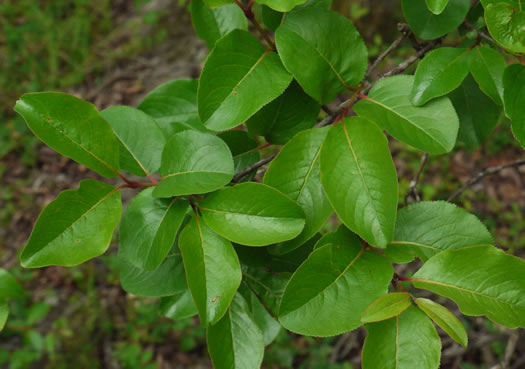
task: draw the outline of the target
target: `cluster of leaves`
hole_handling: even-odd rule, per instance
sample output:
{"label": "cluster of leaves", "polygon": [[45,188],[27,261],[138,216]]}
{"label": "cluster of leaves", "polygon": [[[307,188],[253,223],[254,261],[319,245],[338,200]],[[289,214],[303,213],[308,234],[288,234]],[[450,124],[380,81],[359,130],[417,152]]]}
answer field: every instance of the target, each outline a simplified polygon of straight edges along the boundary
{"label": "cluster of leaves", "polygon": [[[486,317],[511,328],[525,327],[525,262],[494,247],[491,235],[476,217],[448,202],[420,202],[398,210],[398,179],[384,131],[397,139],[432,155],[451,152],[459,136],[476,145],[489,134],[502,111],[513,120],[513,132],[523,146],[525,133],[524,65],[507,65],[503,56],[480,40],[465,38],[465,47],[440,48],[425,56],[414,76],[404,75],[380,79],[369,91],[365,89],[368,61],[366,46],[351,21],[329,10],[330,0],[257,0],[259,15],[254,15],[254,5],[224,0],[193,0],[191,7],[195,29],[211,50],[199,80],[178,80],[164,84],[147,95],[137,109],[118,105],[99,112],[90,104],[70,95],[52,92],[25,94],[14,107],[37,137],[57,151],[108,178],[119,176],[126,182],[117,188],[95,180],[83,180],[77,190],[65,191],[43,210],[20,257],[23,267],[73,266],[105,253],[120,221],[119,271],[123,289],[138,296],[161,297],[162,312],[175,319],[198,315],[207,332],[208,347],[215,368],[260,368],[265,346],[271,343],[281,328],[309,336],[332,336],[364,326],[368,332],[362,356],[363,368],[439,368],[441,343],[433,322],[464,346],[468,336],[458,319],[443,306],[405,291],[399,280],[454,300],[464,314]],[[404,0],[403,9],[412,31],[422,39],[437,39],[459,27],[469,12],[469,0],[415,2]],[[353,95],[332,127],[314,127],[323,105],[346,91]],[[284,145],[269,166],[262,183],[252,182],[254,171],[259,165],[261,136],[270,144]],[[417,258],[425,264],[411,277],[395,275],[393,265],[407,263]],[[128,205],[123,217],[120,193],[123,188],[144,188]],[[318,233],[334,211],[343,224],[334,233]],[[265,38],[267,46],[247,31],[249,20]],[[150,180],[138,183],[127,179],[121,170]],[[258,18],[275,34],[275,43],[261,26]],[[343,118],[351,106],[356,116]]]}

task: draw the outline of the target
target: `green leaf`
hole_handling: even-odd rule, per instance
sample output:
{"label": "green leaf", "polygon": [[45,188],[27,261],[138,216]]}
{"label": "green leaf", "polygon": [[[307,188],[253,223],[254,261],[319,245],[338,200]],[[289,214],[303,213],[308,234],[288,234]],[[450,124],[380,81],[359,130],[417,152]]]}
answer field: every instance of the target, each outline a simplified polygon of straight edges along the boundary
{"label": "green leaf", "polygon": [[0,304],[0,332],[2,331],[4,327],[8,317],[9,311],[9,306],[7,302],[5,301],[1,301]]}
{"label": "green leaf", "polygon": [[469,49],[463,48],[443,47],[429,52],[419,64],[416,71],[413,85],[410,97],[412,103],[418,107],[435,98],[445,95],[459,87],[467,75],[469,70]]}
{"label": "green leaf", "polygon": [[168,197],[193,194],[200,194],[210,192],[222,187],[230,182],[233,177],[234,169],[233,159],[230,150],[224,141],[212,134],[188,130],[176,134],[168,141],[163,152],[160,173],[163,178],[155,188],[153,195],[157,197]]}
{"label": "green leaf", "polygon": [[516,257],[508,255],[492,246],[479,246],[445,251],[435,256],[425,263],[421,269],[415,274],[412,282],[416,288],[425,289],[440,295],[448,297],[458,304],[461,311],[466,315],[477,316],[484,315],[495,322],[506,326],[510,328],[525,327],[525,261]]}
{"label": "green leaf", "polygon": [[231,243],[214,232],[200,219],[194,217],[182,232],[179,239],[179,247],[182,253],[189,287],[203,326],[217,323],[227,311],[231,301],[241,282],[242,276],[239,261]]}
{"label": "green leaf", "polygon": [[100,114],[112,127],[119,141],[120,150],[120,168],[138,176],[146,176],[147,173],[155,173],[160,168],[162,151],[165,145],[166,141],[164,134],[157,124],[150,116],[139,110],[125,106],[116,106],[103,110]]}
{"label": "green leaf", "polygon": [[253,36],[248,31],[234,30],[219,40],[208,58],[202,71],[198,93],[198,104],[199,114],[206,127],[213,130],[225,130],[238,126],[249,118],[261,108],[279,96],[291,82],[292,77],[284,68],[277,54],[268,50]]}
{"label": "green leaf", "polygon": [[264,339],[260,329],[257,325],[250,313],[248,304],[240,294],[236,294],[228,311],[224,316],[217,324],[209,326],[207,332],[207,337],[208,349],[215,369],[260,369],[264,354]]}
{"label": "green leaf", "polygon": [[449,95],[460,121],[460,127],[458,133],[458,141],[462,142],[467,145],[473,147],[479,146],[490,134],[499,122],[502,112],[502,108],[494,103],[490,98],[481,91],[475,81],[471,76],[467,76],[462,85]]}
{"label": "green leaf", "polygon": [[152,197],[153,187],[144,190],[130,202],[123,216],[120,228],[120,243],[119,250],[120,254],[136,267],[151,271],[158,267],[168,254],[175,241],[176,235],[190,206],[186,200],[174,198],[170,199],[161,199]]}
{"label": "green leaf", "polygon": [[262,6],[262,18],[265,26],[273,32],[277,31],[276,30],[280,25],[283,19],[284,14],[280,12],[274,10],[267,6]]}
{"label": "green leaf", "polygon": [[470,63],[469,70],[483,92],[493,100],[497,105],[502,105],[503,97],[503,74],[507,64],[503,55],[496,50],[488,47],[478,46],[470,52]]}
{"label": "green leaf", "polygon": [[285,66],[294,76],[305,92],[321,103],[328,103],[334,100],[336,96],[346,88],[356,85],[361,81],[365,74],[368,62],[367,49],[360,35],[352,23],[342,15],[319,7],[305,7],[287,14],[283,23],[277,30],[275,35],[277,48]]}
{"label": "green leaf", "polygon": [[197,315],[198,311],[196,307],[189,289],[185,289],[187,290],[178,291],[175,295],[167,297],[162,297],[160,300],[160,310],[163,315],[173,320],[179,320],[188,318]]}
{"label": "green leaf", "polygon": [[449,1],[450,0],[425,0],[426,4],[428,8],[433,14],[437,15],[441,14],[446,7]]}
{"label": "green leaf", "polygon": [[215,45],[216,41],[235,29],[248,30],[248,25],[247,20],[241,8],[236,4],[228,4],[215,9],[209,9],[205,4],[203,0],[192,0],[191,7],[192,22],[197,35],[206,42],[208,49],[213,49]]}
{"label": "green leaf", "polygon": [[504,104],[506,113],[512,121],[512,131],[518,142],[525,148],[525,68],[523,65],[515,64],[506,68],[503,78],[504,90]]}
{"label": "green leaf", "polygon": [[257,148],[257,142],[253,139],[249,137],[247,132],[239,130],[232,130],[228,131],[224,131],[217,136],[222,139],[228,146],[231,152],[234,157],[239,156],[253,150]]}
{"label": "green leaf", "polygon": [[264,177],[264,183],[277,189],[299,204],[305,214],[305,226],[301,234],[296,238],[278,246],[280,253],[286,253],[302,245],[317,233],[327,220],[333,211],[321,185],[319,158],[320,150],[329,128],[316,128],[301,132],[297,135],[286,145],[272,162]]}
{"label": "green leaf", "polygon": [[525,12],[522,7],[521,0],[503,0],[496,2],[492,2],[485,6],[485,20],[490,34],[499,45],[513,53],[525,53],[525,30],[523,26],[525,22]]}
{"label": "green leaf", "polygon": [[178,125],[184,124],[188,127],[200,130],[206,130],[200,121],[197,109],[197,96],[198,80],[175,80],[162,84],[149,93],[145,97],[138,107],[138,109],[153,117],[168,138],[181,129]]}
{"label": "green leaf", "polygon": [[118,262],[120,281],[123,288],[127,292],[138,296],[149,297],[155,297],[170,296],[178,294],[188,289],[187,285],[182,257],[176,245],[171,252],[155,270],[149,271],[135,267],[118,253]]}
{"label": "green leaf", "polygon": [[365,325],[368,334],[364,344],[362,355],[362,365],[363,369],[436,369],[440,367],[441,342],[434,326],[427,316],[413,305],[400,315],[394,318],[384,321]]}
{"label": "green leaf", "polygon": [[350,231],[344,224],[340,224],[336,231],[327,233],[322,236],[314,245],[314,249],[318,249],[322,246],[329,244],[344,244],[352,242],[355,236],[355,234]]}
{"label": "green leaf", "polygon": [[436,99],[420,107],[412,106],[409,97],[414,81],[414,76],[401,75],[383,79],[378,82],[370,92],[366,100],[362,100],[354,106],[354,110],[357,114],[369,119],[385,130],[394,137],[414,147],[432,154],[438,154],[451,151],[455,145],[459,124],[458,117],[450,100],[446,96]]}
{"label": "green leaf", "polygon": [[215,8],[223,6],[229,4],[234,3],[234,0],[203,0],[206,5],[210,8]]}
{"label": "green leaf", "polygon": [[300,131],[311,128],[315,125],[317,116],[319,115],[320,107],[318,103],[305,93],[297,82],[293,81],[283,94],[275,100],[264,107],[249,119],[246,123],[249,133],[253,136],[261,135],[265,137],[267,141],[278,145],[285,144]]}
{"label": "green leaf", "polygon": [[402,6],[405,17],[412,31],[419,37],[426,40],[436,39],[447,34],[457,28],[464,20],[470,8],[470,0],[450,0],[443,11],[438,15],[432,13],[427,7],[424,1],[402,0]]}
{"label": "green leaf", "polygon": [[394,230],[397,208],[398,193],[397,175],[388,146],[387,139],[379,129],[372,123],[362,118],[352,117],[331,128],[323,144],[320,155],[321,175],[321,181],[325,192],[332,206],[344,224],[373,246],[384,248],[391,241]]}
{"label": "green leaf", "polygon": [[281,302],[279,313],[279,319],[284,327],[299,334],[315,336],[331,336],[355,329],[362,324],[360,320],[362,314],[371,303],[386,292],[388,286],[393,276],[393,269],[391,263],[377,253],[365,249],[358,238],[354,237],[353,242],[346,244],[328,244],[313,251],[308,258],[297,270],[293,275],[288,284]]}
{"label": "green leaf", "polygon": [[118,142],[110,126],[100,115],[96,108],[91,104],[68,94],[51,92],[25,94],[17,102],[14,109],[23,117],[34,134],[43,142],[61,154],[72,159],[106,177],[115,177],[119,170],[119,151]]}
{"label": "green leaf", "polygon": [[445,250],[462,248],[480,245],[491,245],[493,241],[492,237],[482,222],[476,217],[463,209],[446,201],[422,201],[403,208],[399,211],[393,240],[386,250],[386,255],[397,263],[404,263],[412,261],[416,255],[424,261]]}
{"label": "green leaf", "polygon": [[267,6],[277,11],[282,12],[288,12],[293,9],[293,8],[306,2],[308,0],[255,0],[256,3],[262,4]]}
{"label": "green leaf", "polygon": [[415,301],[419,308],[452,338],[457,342],[466,348],[468,343],[468,338],[466,330],[460,321],[445,307],[431,300],[424,298],[416,298]]}
{"label": "green leaf", "polygon": [[103,254],[109,247],[113,232],[121,218],[122,206],[120,192],[117,188],[94,180],[82,180],[77,190],[68,190],[63,192],[42,211],[35,225],[32,233],[20,256],[22,266],[26,268],[34,268],[52,265],[67,266],[74,266]]}
{"label": "green leaf", "polygon": [[18,282],[6,269],[0,268],[0,301],[5,299],[18,298],[23,297],[24,291],[22,287]]}
{"label": "green leaf", "polygon": [[243,183],[229,188],[225,188],[209,195],[199,207],[202,212],[205,221],[213,230],[227,239],[240,244],[250,246],[263,246],[292,239],[299,235],[305,226],[305,216],[303,210],[292,200],[277,190],[269,186],[257,183]]}
{"label": "green leaf", "polygon": [[400,292],[396,293],[390,293],[381,297],[375,301],[366,309],[361,318],[361,322],[368,323],[376,322],[386,320],[395,317],[399,315],[412,305],[411,300],[411,296],[406,292]]}
{"label": "green leaf", "polygon": [[251,267],[243,267],[243,283],[249,286],[250,290],[254,291],[269,310],[270,313],[274,316],[278,316],[279,306],[287,284],[291,275],[288,273],[269,273],[265,270]]}

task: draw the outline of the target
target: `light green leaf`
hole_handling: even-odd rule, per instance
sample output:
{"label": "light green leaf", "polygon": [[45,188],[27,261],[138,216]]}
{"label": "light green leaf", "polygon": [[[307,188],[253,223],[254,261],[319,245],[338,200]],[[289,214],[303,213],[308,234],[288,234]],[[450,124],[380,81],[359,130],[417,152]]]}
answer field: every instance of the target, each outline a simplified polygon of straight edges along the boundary
{"label": "light green leaf", "polygon": [[179,247],[182,253],[187,277],[188,285],[199,313],[200,319],[203,326],[217,323],[227,311],[231,301],[241,282],[242,276],[239,261],[231,243],[215,233],[200,218],[193,218],[182,232],[179,239]]}
{"label": "light green leaf", "polygon": [[277,30],[275,35],[277,48],[285,66],[294,76],[305,92],[321,103],[328,103],[334,100],[336,96],[346,88],[353,86],[359,83],[365,74],[368,61],[366,46],[353,24],[344,16],[321,7],[303,7],[286,15],[284,22]]}
{"label": "light green leaf", "polygon": [[216,41],[235,29],[248,30],[248,25],[247,20],[241,8],[236,4],[228,4],[215,9],[209,9],[205,4],[203,0],[192,0],[191,5],[191,11],[193,27],[200,38],[206,42],[208,49],[212,50],[214,48]]}
{"label": "light green leaf", "polygon": [[23,297],[24,291],[22,287],[18,282],[6,269],[0,268],[0,301],[5,299],[18,298]]}
{"label": "light green leaf", "polygon": [[119,170],[119,151],[118,142],[110,126],[100,115],[96,108],[91,104],[68,94],[51,92],[25,94],[17,102],[14,109],[23,117],[34,134],[46,144],[61,154],[68,157],[106,177],[115,177]]}
{"label": "light green leaf", "polygon": [[479,146],[490,134],[494,129],[498,123],[502,114],[502,108],[494,103],[490,98],[481,91],[475,81],[471,76],[467,76],[463,83],[459,88],[452,92],[449,96],[459,117],[460,125],[458,133],[458,141],[472,147]]}
{"label": "light green leaf", "polygon": [[264,136],[268,142],[275,144],[286,144],[294,135],[303,130],[311,128],[315,125],[316,119],[320,110],[320,105],[303,91],[299,84],[293,81],[283,94],[275,100],[264,107],[249,119],[246,123],[249,133],[253,136]]}
{"label": "light green leaf", "polygon": [[484,225],[478,218],[453,204],[443,201],[424,201],[407,206],[399,211],[393,240],[386,250],[386,255],[397,263],[404,263],[412,261],[417,256],[424,261],[441,252],[450,249],[458,249],[471,246],[486,245],[491,245],[493,241],[492,237]]}
{"label": "light green leaf", "polygon": [[493,100],[497,105],[502,105],[503,97],[503,74],[507,64],[503,55],[496,50],[488,47],[478,46],[470,52],[470,63],[469,70],[483,92]]}
{"label": "light green leaf", "polygon": [[468,340],[467,332],[461,322],[445,307],[431,300],[424,298],[416,298],[415,301],[419,308],[452,338],[457,342],[467,348]]}
{"label": "light green leaf", "polygon": [[63,192],[41,212],[28,242],[20,254],[21,265],[26,268],[34,268],[52,265],[67,266],[74,266],[103,254],[109,247],[113,232],[120,220],[122,209],[120,191],[115,187],[93,180],[83,180],[77,190],[68,190]]}
{"label": "light green leaf", "polygon": [[459,87],[467,75],[469,70],[469,49],[463,48],[443,47],[429,52],[419,64],[416,71],[413,85],[410,97],[412,103],[418,107],[435,98],[445,95]]}
{"label": "light green leaf", "polygon": [[400,292],[396,293],[390,293],[381,297],[375,301],[366,309],[361,318],[361,322],[368,323],[376,322],[386,320],[395,317],[399,315],[412,305],[411,300],[411,296],[406,292]]}
{"label": "light green leaf", "polygon": [[441,347],[441,342],[434,326],[427,316],[413,305],[397,317],[384,321],[365,325],[368,335],[365,341],[362,354],[362,369],[438,369],[440,365]]}
{"label": "light green leaf", "polygon": [[149,93],[145,97],[138,107],[139,110],[143,111],[154,118],[165,134],[168,139],[175,133],[183,129],[178,125],[183,125],[199,130],[207,130],[200,121],[197,109],[197,96],[198,80],[175,80],[162,84]]}
{"label": "light green leaf", "polygon": [[525,148],[525,73],[525,67],[519,64],[515,64],[506,68],[503,79],[504,89],[504,101],[505,111],[512,121],[512,130],[515,137],[521,146]]}
{"label": "light green leaf", "polygon": [[281,151],[272,162],[264,178],[264,183],[277,189],[299,204],[305,214],[305,226],[301,234],[296,238],[279,245],[280,253],[286,253],[302,245],[317,233],[327,220],[333,211],[321,185],[320,178],[319,156],[321,147],[329,128],[315,128],[298,133]]}
{"label": "light green leaf", "polygon": [[525,12],[520,0],[502,0],[497,2],[492,2],[485,6],[485,19],[490,35],[504,48],[514,53],[525,54],[525,27],[522,25],[525,24]]}
{"label": "light green leaf", "polygon": [[255,2],[261,4],[266,5],[271,8],[277,11],[282,12],[288,12],[293,9],[293,8],[306,2],[308,0],[255,0]]}
{"label": "light green leaf", "polygon": [[447,34],[457,28],[464,20],[470,8],[470,0],[450,0],[443,11],[438,15],[432,13],[427,7],[424,1],[402,0],[402,6],[405,17],[412,31],[419,37],[426,40],[436,39]]}
{"label": "light green leaf", "polygon": [[413,76],[402,75],[388,78],[379,81],[370,92],[366,100],[362,100],[354,106],[354,111],[359,115],[371,120],[396,138],[414,147],[432,154],[438,154],[451,151],[455,145],[459,124],[458,117],[450,100],[446,96],[436,99],[420,107],[413,106],[410,101],[409,96],[412,89],[414,80]]}
{"label": "light green leaf", "polygon": [[284,68],[277,54],[268,50],[253,36],[248,31],[234,30],[217,42],[215,47],[209,56],[202,71],[198,93],[198,104],[199,114],[206,127],[215,131],[230,129],[243,123],[261,108],[282,94],[293,78]]}
{"label": "light green leaf", "polygon": [[182,257],[176,245],[171,252],[155,270],[149,271],[135,267],[119,254],[118,261],[120,280],[123,289],[129,293],[139,296],[148,297],[155,297],[170,296],[178,294],[188,289],[187,285]]}
{"label": "light green leaf", "polygon": [[234,169],[233,159],[230,150],[225,142],[212,134],[188,130],[176,134],[168,141],[163,152],[160,172],[162,179],[156,187],[153,193],[154,197],[168,197],[192,194],[200,194],[210,192],[222,187],[230,182],[233,177]]}
{"label": "light green leaf", "polygon": [[227,239],[240,244],[250,246],[263,246],[292,239],[299,235],[305,226],[305,216],[303,210],[292,200],[277,190],[269,186],[257,183],[243,183],[229,188],[225,188],[209,195],[199,207],[207,224],[216,232]]}
{"label": "light green leaf", "polygon": [[309,257],[297,270],[293,275],[288,284],[281,302],[279,313],[279,320],[284,327],[299,334],[315,336],[331,336],[355,329],[362,324],[360,320],[362,314],[371,303],[385,293],[393,276],[393,269],[391,263],[377,253],[365,249],[358,238],[354,237],[353,242],[346,244],[329,244],[321,247],[312,252]]}
{"label": "light green leaf", "polygon": [[458,304],[461,311],[466,315],[477,316],[484,315],[495,322],[506,326],[510,328],[525,327],[525,261],[516,257],[508,255],[492,246],[479,246],[445,251],[433,257],[415,274],[412,282],[416,288],[426,289],[437,294],[448,297]]}
{"label": "light green leaf", "polygon": [[116,106],[103,110],[100,114],[112,127],[120,144],[120,165],[123,170],[138,176],[146,176],[146,173],[155,173],[160,168],[162,151],[164,148],[166,141],[164,134],[158,125],[150,116],[139,110],[125,106]]}
{"label": "light green leaf", "polygon": [[217,324],[209,326],[207,332],[207,337],[208,349],[215,369],[260,369],[264,354],[264,339],[260,329],[257,325],[250,313],[248,304],[240,294],[236,294],[228,311],[224,316]]}
{"label": "light green leaf", "polygon": [[120,242],[119,251],[122,257],[126,259],[136,267],[151,271],[158,267],[168,254],[175,241],[176,235],[190,206],[186,200],[174,198],[170,199],[161,199],[152,197],[153,187],[144,190],[130,202],[123,216],[120,228]]}
{"label": "light green leaf", "polygon": [[433,14],[437,15],[441,14],[446,7],[449,1],[450,0],[425,0],[426,4],[428,8]]}
{"label": "light green leaf", "polygon": [[160,300],[160,310],[163,315],[173,320],[179,320],[188,318],[197,315],[198,311],[196,307],[189,289],[178,291],[175,295],[167,297],[162,297]]}
{"label": "light green leaf", "polygon": [[7,302],[5,301],[0,301],[0,332],[2,331],[4,327],[8,317],[9,311],[9,306]]}
{"label": "light green leaf", "polygon": [[352,117],[331,128],[323,144],[320,155],[321,175],[321,181],[325,192],[332,206],[344,224],[373,246],[384,248],[392,240],[397,210],[398,188],[396,171],[389,151],[387,139],[379,129],[372,123],[362,118]]}

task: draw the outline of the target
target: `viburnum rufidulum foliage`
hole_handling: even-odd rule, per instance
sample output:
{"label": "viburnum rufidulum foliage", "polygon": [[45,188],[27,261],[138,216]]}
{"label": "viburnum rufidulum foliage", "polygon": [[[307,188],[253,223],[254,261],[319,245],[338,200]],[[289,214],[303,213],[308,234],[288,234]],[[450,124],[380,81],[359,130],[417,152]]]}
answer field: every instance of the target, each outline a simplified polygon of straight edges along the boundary
{"label": "viburnum rufidulum foliage", "polygon": [[[398,178],[385,132],[425,155],[449,154],[459,142],[472,148],[485,140],[503,115],[510,118],[515,139],[525,146],[525,67],[513,56],[525,52],[522,34],[524,12],[514,0],[483,1],[471,10],[469,0],[401,1],[407,23],[400,37],[373,63],[369,63],[366,44],[350,20],[331,10],[328,0],[257,0],[248,2],[221,0],[192,0],[191,9],[195,29],[210,50],[199,79],[170,81],[151,91],[137,107],[117,106],[99,112],[93,105],[70,95],[50,91],[23,95],[14,107],[37,137],[51,148],[107,178],[120,177],[124,183],[116,187],[97,180],[83,180],[77,189],[66,190],[44,209],[19,257],[23,267],[30,268],[52,265],[73,266],[105,253],[118,227],[119,237],[118,259],[122,288],[135,295],[160,298],[161,310],[174,319],[198,315],[207,332],[209,350],[215,369],[255,369],[261,366],[265,345],[270,344],[282,328],[307,336],[333,336],[364,326],[368,334],[363,347],[362,368],[435,369],[440,365],[441,342],[435,327],[440,327],[461,345],[467,346],[467,334],[459,319],[434,300],[417,296],[422,289],[453,300],[465,315],[482,316],[510,328],[525,327],[525,261],[494,247],[494,240],[481,221],[464,209],[445,201],[420,201],[407,206],[399,203]],[[408,35],[420,43],[410,57],[378,77],[373,72]],[[422,266],[411,276],[395,274],[395,266],[418,260]],[[121,192],[125,187],[137,192],[122,214]],[[335,214],[340,223],[336,230],[322,234],[329,216]],[[442,41],[450,33],[467,35],[451,46]],[[128,180],[128,173],[144,178],[139,181]],[[414,74],[407,70],[420,59]],[[336,101],[345,101],[337,107],[327,108]],[[5,277],[12,290],[18,287]]]}

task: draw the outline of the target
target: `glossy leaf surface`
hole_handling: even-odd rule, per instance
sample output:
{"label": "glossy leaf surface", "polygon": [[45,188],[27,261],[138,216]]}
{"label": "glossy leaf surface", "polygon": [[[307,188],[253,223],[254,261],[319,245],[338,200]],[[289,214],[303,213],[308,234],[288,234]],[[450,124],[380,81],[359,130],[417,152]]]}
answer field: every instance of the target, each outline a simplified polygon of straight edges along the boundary
{"label": "glossy leaf surface", "polygon": [[432,13],[437,15],[441,14],[447,5],[449,1],[450,0],[425,0],[426,3],[428,8]]}
{"label": "glossy leaf surface", "polygon": [[240,244],[250,246],[263,246],[291,239],[299,235],[305,226],[305,216],[303,210],[292,200],[277,190],[269,186],[257,183],[244,183],[229,188],[225,188],[209,195],[199,207],[207,224],[215,231],[227,239]]}
{"label": "glossy leaf surface", "polygon": [[199,218],[193,218],[182,232],[179,239],[179,247],[182,253],[187,277],[188,285],[199,313],[200,319],[203,326],[212,325],[219,321],[226,312],[235,293],[241,282],[241,271],[239,261],[231,243],[214,232]]}
{"label": "glossy leaf surface", "polygon": [[42,92],[25,94],[17,102],[14,109],[24,118],[32,132],[43,142],[61,154],[68,157],[106,177],[115,177],[119,169],[119,151],[118,142],[109,125],[100,115],[96,108],[91,104],[68,94],[52,92]]}
{"label": "glossy leaf surface", "polygon": [[492,237],[485,226],[478,218],[453,204],[443,201],[422,201],[401,209],[398,214],[393,242],[387,248],[386,255],[398,263],[412,261],[416,256],[426,261],[433,256],[443,251],[451,249],[458,249],[472,246],[489,245],[493,243]]}
{"label": "glossy leaf surface", "polygon": [[522,0],[503,0],[495,2],[491,1],[485,7],[485,20],[490,34],[494,39],[498,43],[506,49],[514,53],[525,53],[525,30],[523,26],[525,22],[525,12],[522,5]]}
{"label": "glossy leaf surface", "polygon": [[157,197],[169,197],[182,195],[208,193],[222,187],[232,180],[234,169],[233,159],[230,150],[225,142],[212,134],[188,130],[176,134],[169,140],[163,152],[160,173],[163,178],[155,188],[153,195]]}
{"label": "glossy leaf surface", "polygon": [[495,322],[506,326],[510,328],[525,327],[525,261],[516,257],[508,255],[492,246],[479,246],[445,251],[435,256],[425,263],[421,269],[415,274],[413,283],[415,287],[429,290],[437,294],[448,297],[457,303],[463,314],[474,316],[484,315]]}
{"label": "glossy leaf surface", "polygon": [[198,311],[196,307],[189,289],[179,291],[172,296],[164,297],[160,299],[160,304],[159,308],[162,314],[167,317],[173,320],[178,320],[188,318],[197,315]]}
{"label": "glossy leaf surface", "polygon": [[367,66],[367,50],[361,37],[351,22],[340,14],[318,7],[307,7],[289,13],[282,24],[275,33],[277,49],[285,66],[294,76],[305,92],[321,103],[331,102],[342,91],[347,87],[356,85],[364,76]]}
{"label": "glossy leaf surface", "polygon": [[314,128],[297,134],[280,152],[272,162],[264,177],[264,183],[277,189],[299,204],[305,214],[305,226],[301,234],[296,238],[283,244],[279,245],[282,252],[290,251],[302,245],[317,233],[327,220],[333,211],[331,206],[327,199],[320,182],[320,150],[329,128]]}
{"label": "glossy leaf surface", "polygon": [[243,123],[261,108],[279,96],[291,82],[292,76],[285,70],[277,54],[269,51],[253,36],[248,31],[234,30],[218,41],[209,56],[202,71],[198,93],[198,104],[199,114],[206,127],[213,130],[223,130],[235,127]]}
{"label": "glossy leaf surface", "polygon": [[496,50],[488,47],[478,46],[471,51],[470,56],[470,63],[469,70],[483,92],[493,100],[497,105],[502,105],[503,97],[503,74],[507,64],[503,55]]}
{"label": "glossy leaf surface", "polygon": [[344,224],[372,245],[383,248],[391,241],[394,229],[397,207],[397,174],[389,151],[387,139],[375,125],[366,119],[355,117],[345,119],[344,123],[333,126],[328,133],[322,147],[320,156],[321,172],[321,181],[325,192],[332,206]]}
{"label": "glossy leaf surface", "polygon": [[361,101],[354,106],[354,111],[359,115],[371,120],[384,129],[394,137],[414,147],[432,154],[438,154],[451,151],[455,144],[459,125],[458,117],[450,100],[446,96],[436,99],[420,107],[413,106],[410,101],[409,96],[413,87],[414,77],[404,75],[387,78],[378,82],[370,92],[367,99]]}
{"label": "glossy leaf surface", "polygon": [[30,268],[42,267],[50,265],[71,266],[77,265],[102,254],[106,251],[110,244],[113,232],[120,220],[122,209],[120,191],[114,187],[94,180],[83,180],[77,190],[68,190],[63,192],[42,211],[34,227],[28,242],[20,254],[20,260],[23,267]]}
{"label": "glossy leaf surface", "polygon": [[281,302],[279,313],[279,319],[284,327],[296,333],[314,336],[331,336],[355,329],[361,325],[360,318],[368,306],[379,297],[385,293],[393,275],[392,265],[383,257],[371,251],[365,251],[358,238],[354,237],[353,242],[349,244],[329,244],[321,247],[312,252],[308,258],[297,270],[293,275],[288,284]]}
{"label": "glossy leaf surface", "polygon": [[361,322],[365,323],[369,323],[381,321],[389,319],[399,315],[412,305],[411,300],[411,296],[406,292],[399,292],[395,293],[390,293],[381,297],[375,301],[366,309],[361,318]]}

